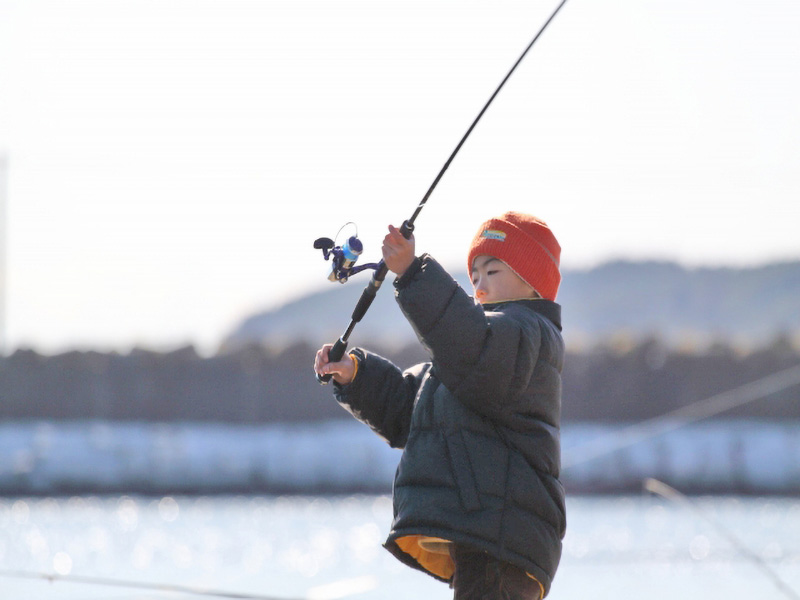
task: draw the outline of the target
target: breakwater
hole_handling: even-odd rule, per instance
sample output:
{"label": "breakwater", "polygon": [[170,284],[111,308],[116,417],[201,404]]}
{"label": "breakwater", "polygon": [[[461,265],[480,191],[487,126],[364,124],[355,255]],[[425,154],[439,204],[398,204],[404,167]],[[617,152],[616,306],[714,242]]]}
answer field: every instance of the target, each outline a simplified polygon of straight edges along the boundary
{"label": "breakwater", "polygon": [[[80,493],[206,494],[211,493],[302,493],[389,492],[400,452],[391,448],[366,427],[352,420],[303,425],[269,425],[117,423],[95,421],[54,424],[50,422],[7,422],[0,425],[0,495],[58,495]],[[562,478],[568,493],[612,493],[640,491],[643,478],[654,477],[690,493],[800,494],[800,423],[735,419],[700,422],[603,453],[582,454],[588,443],[614,441],[625,424],[571,423],[562,429],[563,456],[566,465]]]}

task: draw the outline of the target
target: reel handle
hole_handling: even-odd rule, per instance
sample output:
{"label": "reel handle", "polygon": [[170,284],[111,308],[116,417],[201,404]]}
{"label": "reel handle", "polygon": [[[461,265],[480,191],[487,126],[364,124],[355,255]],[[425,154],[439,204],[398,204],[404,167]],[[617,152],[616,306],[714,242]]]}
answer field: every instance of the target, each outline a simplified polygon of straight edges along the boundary
{"label": "reel handle", "polygon": [[[329,352],[329,362],[337,362],[341,360],[347,347],[347,342],[340,338],[339,337]],[[329,383],[332,378],[332,374],[326,374],[321,376],[317,374],[316,378],[322,385]]]}

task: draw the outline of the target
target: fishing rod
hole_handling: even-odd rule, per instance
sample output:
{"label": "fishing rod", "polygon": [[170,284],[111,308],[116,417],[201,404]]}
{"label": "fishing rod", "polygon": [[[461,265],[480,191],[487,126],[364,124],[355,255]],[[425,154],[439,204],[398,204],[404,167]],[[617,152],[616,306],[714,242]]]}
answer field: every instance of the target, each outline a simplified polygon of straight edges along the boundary
{"label": "fishing rod", "polygon": [[51,583],[61,582],[96,586],[100,586],[168,593],[238,600],[306,600],[227,591],[207,589],[195,586],[160,583],[151,583],[103,577],[38,572],[33,571],[0,569],[0,578],[43,580]]}
{"label": "fishing rod", "polygon": [[250,593],[208,589],[196,586],[162,583],[152,583],[103,577],[50,573],[22,570],[0,569],[0,578],[46,581],[50,583],[60,582],[95,586],[142,590],[152,592],[227,599],[232,600],[340,600],[372,590],[377,582],[371,577],[360,577],[340,580],[315,586],[307,590],[306,595],[301,598],[279,597]]}
{"label": "fishing rod", "polygon": [[800,364],[798,364],[747,383],[646,420],[627,426],[613,433],[568,449],[562,458],[561,465],[562,471],[641,442],[670,432],[707,418],[715,416],[732,409],[790,388],[800,384]]}
{"label": "fishing rod", "polygon": [[666,499],[683,505],[689,508],[696,514],[709,523],[739,552],[763,572],[784,595],[791,600],[800,600],[800,595],[785,582],[781,578],[776,571],[772,569],[763,557],[750,549],[736,536],[719,522],[711,517],[689,498],[674,488],[654,478],[648,478],[643,483],[644,490],[660,496]]}
{"label": "fishing rod", "polygon": [[[344,283],[351,274],[370,268],[374,268],[372,279],[365,288],[352,314],[350,322],[342,335],[333,345],[328,356],[330,362],[340,361],[347,347],[349,337],[355,326],[363,317],[372,303],[388,272],[388,268],[383,260],[376,264],[365,265],[358,267],[353,266],[361,252],[362,248],[357,236],[351,236],[343,246],[336,246],[334,241],[327,238],[320,238],[314,242],[314,248],[322,250],[325,259],[333,258],[333,267],[330,279]],[[477,124],[523,59],[567,1],[561,0],[513,65],[472,123],[440,170],[410,218],[404,221],[399,231],[406,239],[410,238],[414,230],[415,221],[444,174]],[[326,384],[333,378],[331,374],[322,375],[317,374],[317,380],[322,384]]]}

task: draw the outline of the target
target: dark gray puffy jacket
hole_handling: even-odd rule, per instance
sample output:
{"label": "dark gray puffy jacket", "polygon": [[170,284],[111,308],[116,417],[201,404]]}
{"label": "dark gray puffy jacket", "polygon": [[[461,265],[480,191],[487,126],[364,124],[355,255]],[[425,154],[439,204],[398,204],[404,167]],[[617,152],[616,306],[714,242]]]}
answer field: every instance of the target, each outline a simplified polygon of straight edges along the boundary
{"label": "dark gray puffy jacket", "polygon": [[394,519],[386,547],[403,562],[448,582],[453,575],[450,557],[427,552],[416,543],[422,535],[471,545],[530,573],[548,590],[560,559],[565,526],[564,491],[559,481],[560,455],[559,433],[561,378],[564,350],[560,329],[560,306],[548,300],[521,300],[480,306],[431,258],[423,254],[395,284],[398,303],[433,360],[402,371],[386,359],[358,348],[352,352],[360,363],[356,378],[349,386],[335,386],[336,400],[395,447],[404,449],[394,483]]}

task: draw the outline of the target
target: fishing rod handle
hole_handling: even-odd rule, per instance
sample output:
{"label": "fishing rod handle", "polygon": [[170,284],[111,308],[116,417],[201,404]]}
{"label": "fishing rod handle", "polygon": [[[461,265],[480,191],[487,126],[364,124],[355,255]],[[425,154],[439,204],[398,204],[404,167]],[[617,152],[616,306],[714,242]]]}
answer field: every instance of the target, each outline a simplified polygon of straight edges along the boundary
{"label": "fishing rod handle", "polygon": [[[347,347],[347,342],[340,337],[331,348],[328,355],[328,362],[337,362],[341,360]],[[317,374],[317,380],[323,385],[328,383],[332,378],[332,374],[321,375]]]}
{"label": "fishing rod handle", "polygon": [[[353,323],[360,322],[372,303],[388,272],[388,267],[382,259],[377,268],[370,281],[364,289],[354,310],[351,319]],[[409,220],[405,220],[399,230],[406,239],[410,238],[414,229],[414,225]]]}
{"label": "fishing rod handle", "polygon": [[[364,290],[353,312],[350,325],[347,330],[346,334],[338,339],[329,352],[329,362],[338,362],[342,358],[347,347],[347,339],[355,324],[361,320],[373,301],[386,276],[388,269],[383,260],[381,260],[378,268],[370,281]],[[412,220],[405,220],[399,230],[406,239],[410,238],[414,230],[414,226]],[[322,375],[317,374],[316,378],[323,385],[329,383],[332,377],[331,374]]]}
{"label": "fishing rod handle", "polygon": [[414,226],[413,219],[416,217],[412,216],[412,218],[404,221],[401,226],[399,230],[402,235],[409,240],[414,230]]}

